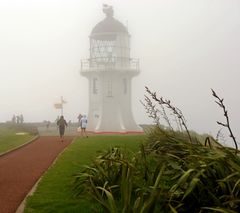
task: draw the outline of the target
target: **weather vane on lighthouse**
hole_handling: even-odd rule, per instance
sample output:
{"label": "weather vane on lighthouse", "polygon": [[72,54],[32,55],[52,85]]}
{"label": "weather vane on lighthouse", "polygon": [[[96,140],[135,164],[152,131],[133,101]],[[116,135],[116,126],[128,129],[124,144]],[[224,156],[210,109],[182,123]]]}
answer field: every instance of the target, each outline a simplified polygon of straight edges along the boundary
{"label": "weather vane on lighthouse", "polygon": [[106,4],[103,4],[103,11],[106,15],[107,16],[109,17],[113,17],[113,7]]}
{"label": "weather vane on lighthouse", "polygon": [[138,75],[140,71],[139,66],[139,60],[130,58],[130,36],[126,27],[120,22],[113,17],[113,7],[105,4],[103,4],[103,11],[106,15],[105,19],[98,23],[92,30],[90,37],[90,55],[89,59],[81,61],[81,74],[89,79],[89,101],[88,124],[88,129],[95,132],[131,132],[142,131],[140,127],[136,124],[133,117],[131,105],[131,80],[134,76]]}

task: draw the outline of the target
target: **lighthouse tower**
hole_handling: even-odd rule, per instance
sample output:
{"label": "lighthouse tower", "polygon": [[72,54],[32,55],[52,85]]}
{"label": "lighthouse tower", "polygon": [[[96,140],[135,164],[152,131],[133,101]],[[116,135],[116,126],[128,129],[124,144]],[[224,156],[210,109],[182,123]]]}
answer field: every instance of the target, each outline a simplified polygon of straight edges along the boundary
{"label": "lighthouse tower", "polygon": [[135,59],[130,58],[130,36],[126,27],[120,22],[113,17],[113,7],[104,4],[103,11],[106,15],[105,19],[98,23],[93,29],[90,36],[90,58],[86,60],[81,60],[81,74],[89,79],[89,101],[88,124],[88,130],[96,132],[124,132],[122,133],[140,131],[142,129],[135,123],[132,112],[131,105],[131,79],[135,76],[139,74],[139,61]]}

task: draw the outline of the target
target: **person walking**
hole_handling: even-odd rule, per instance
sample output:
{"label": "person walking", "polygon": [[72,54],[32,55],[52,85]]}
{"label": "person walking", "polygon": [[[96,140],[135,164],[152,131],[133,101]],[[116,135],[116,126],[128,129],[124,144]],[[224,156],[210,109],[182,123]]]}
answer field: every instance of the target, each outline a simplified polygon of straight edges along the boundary
{"label": "person walking", "polygon": [[51,121],[50,123],[50,121],[46,121],[46,126],[47,132],[49,129]]}
{"label": "person walking", "polygon": [[87,137],[88,137],[87,132],[86,134],[87,120],[86,114],[85,116],[84,114],[80,120],[81,134],[81,136],[85,136],[84,135]]}
{"label": "person walking", "polygon": [[16,123],[16,118],[15,113],[12,118],[12,123]]}
{"label": "person walking", "polygon": [[68,125],[65,119],[64,118],[63,114],[61,117],[60,115],[60,119],[57,121],[57,125],[59,129],[60,138],[62,142],[63,142],[65,130],[65,127],[69,126]]}
{"label": "person walking", "polygon": [[79,114],[78,117],[77,116],[79,126],[80,126],[81,118],[82,118],[82,114]]}

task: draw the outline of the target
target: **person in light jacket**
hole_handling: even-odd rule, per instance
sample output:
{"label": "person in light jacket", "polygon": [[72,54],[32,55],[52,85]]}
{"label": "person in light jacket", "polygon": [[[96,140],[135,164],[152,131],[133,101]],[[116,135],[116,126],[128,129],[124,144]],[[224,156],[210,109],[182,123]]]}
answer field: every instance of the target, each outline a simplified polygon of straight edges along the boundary
{"label": "person in light jacket", "polygon": [[85,134],[85,137],[89,137],[88,136],[86,132],[87,123],[87,119],[86,115],[83,115],[80,121],[81,132],[81,136],[84,136]]}

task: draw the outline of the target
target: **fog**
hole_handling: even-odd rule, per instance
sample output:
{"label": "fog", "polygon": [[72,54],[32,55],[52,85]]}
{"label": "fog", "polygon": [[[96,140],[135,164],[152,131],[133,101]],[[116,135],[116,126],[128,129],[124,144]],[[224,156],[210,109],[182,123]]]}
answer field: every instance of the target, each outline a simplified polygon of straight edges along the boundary
{"label": "fog", "polygon": [[93,0],[86,1],[72,0],[44,0],[40,1],[24,0],[0,1],[0,72],[1,76],[0,91],[0,122],[10,121],[13,114],[23,114],[26,122],[49,120],[53,122],[60,113],[52,104],[59,102],[61,96],[68,102],[64,106],[64,114],[67,120],[76,121],[78,113],[88,114],[88,80],[79,74],[81,60],[89,57],[89,36],[93,27],[105,17],[102,11],[102,4],[106,3],[114,6],[114,17],[127,26],[131,37],[131,57],[140,59],[141,74],[133,79],[132,86],[132,109],[136,122],[140,124],[153,122],[148,117],[140,101],[144,99],[145,90],[144,86],[148,86],[151,90],[164,97],[171,100],[174,105],[180,108],[185,116],[189,128],[201,133],[205,132],[215,134],[220,127],[216,125],[217,120],[224,121],[221,110],[215,103],[210,91],[211,87],[222,97],[228,110],[233,131],[238,136],[240,116],[239,117],[240,99],[238,93],[239,89],[240,45],[240,1],[236,0],[171,0],[158,0],[154,1],[134,0],[109,1]]}

